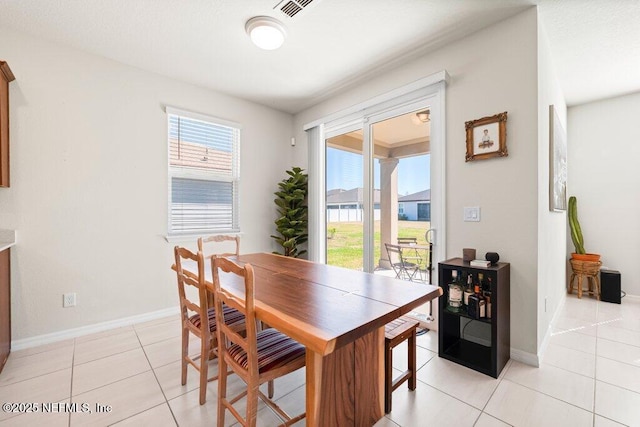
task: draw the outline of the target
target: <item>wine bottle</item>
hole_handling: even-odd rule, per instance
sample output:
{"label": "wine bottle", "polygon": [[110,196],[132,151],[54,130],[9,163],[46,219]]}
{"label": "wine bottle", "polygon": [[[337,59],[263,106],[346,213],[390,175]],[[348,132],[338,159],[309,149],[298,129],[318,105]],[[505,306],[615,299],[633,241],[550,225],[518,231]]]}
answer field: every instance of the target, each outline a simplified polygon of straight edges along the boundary
{"label": "wine bottle", "polygon": [[469,296],[468,301],[467,309],[467,313],[470,317],[474,319],[478,319],[479,317],[479,307],[478,300],[479,302],[478,296],[474,293]]}
{"label": "wine bottle", "polygon": [[490,276],[489,276],[485,282],[483,288],[483,294],[486,300],[486,317],[488,318],[492,318],[491,313],[492,307],[491,309],[492,291],[492,280]]}
{"label": "wine bottle", "polygon": [[480,285],[476,285],[475,288],[475,293],[478,299],[478,318],[486,318],[486,299],[483,295],[481,291]]}
{"label": "wine bottle", "polygon": [[468,301],[467,312],[469,316],[475,319],[480,319],[486,317],[486,301],[481,292],[480,291],[480,286],[475,284],[474,294],[470,295]]}
{"label": "wine bottle", "polygon": [[462,308],[463,289],[458,279],[458,273],[455,269],[451,273],[452,275],[452,279],[448,286],[448,309],[453,312],[461,312]]}
{"label": "wine bottle", "polygon": [[471,273],[468,273],[467,278],[467,285],[465,289],[464,290],[464,305],[468,307],[468,299],[473,293],[473,277]]}

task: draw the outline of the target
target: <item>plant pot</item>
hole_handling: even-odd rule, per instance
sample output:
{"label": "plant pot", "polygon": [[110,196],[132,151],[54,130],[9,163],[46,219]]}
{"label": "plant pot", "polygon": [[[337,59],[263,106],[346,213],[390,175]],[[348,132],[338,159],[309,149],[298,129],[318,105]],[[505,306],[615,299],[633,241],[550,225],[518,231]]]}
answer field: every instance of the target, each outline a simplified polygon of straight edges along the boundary
{"label": "plant pot", "polygon": [[599,254],[593,254],[587,253],[585,254],[571,253],[571,257],[572,259],[581,261],[598,262],[600,259],[601,255]]}

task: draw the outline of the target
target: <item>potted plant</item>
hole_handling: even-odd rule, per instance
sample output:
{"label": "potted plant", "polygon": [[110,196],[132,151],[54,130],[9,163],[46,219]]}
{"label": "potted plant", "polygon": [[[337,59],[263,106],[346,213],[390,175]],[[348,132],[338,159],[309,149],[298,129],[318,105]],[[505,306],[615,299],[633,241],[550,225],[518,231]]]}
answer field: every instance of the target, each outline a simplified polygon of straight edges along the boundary
{"label": "potted plant", "polygon": [[308,175],[304,173],[302,168],[294,167],[290,170],[285,172],[290,176],[278,183],[280,190],[274,193],[277,197],[274,201],[278,208],[279,217],[275,221],[278,235],[271,235],[283,249],[282,255],[293,257],[299,257],[307,252],[306,250],[300,250],[298,246],[304,243],[308,240],[307,224],[308,226],[308,208],[306,204],[308,189]]}
{"label": "potted plant", "polygon": [[575,252],[571,254],[572,259],[582,261],[598,262],[600,258],[600,254],[585,253],[583,236],[577,215],[577,200],[575,196],[570,196],[568,204],[568,216],[571,233],[571,237],[575,248]]}

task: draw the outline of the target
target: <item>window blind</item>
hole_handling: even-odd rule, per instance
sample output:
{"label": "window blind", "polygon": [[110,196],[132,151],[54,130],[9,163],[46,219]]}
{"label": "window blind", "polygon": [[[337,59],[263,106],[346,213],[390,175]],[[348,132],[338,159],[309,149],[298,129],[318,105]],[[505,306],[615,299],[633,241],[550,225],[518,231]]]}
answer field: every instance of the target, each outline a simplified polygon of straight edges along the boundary
{"label": "window blind", "polygon": [[167,109],[169,150],[169,234],[197,234],[239,231],[238,216],[239,156],[240,128],[198,115]]}

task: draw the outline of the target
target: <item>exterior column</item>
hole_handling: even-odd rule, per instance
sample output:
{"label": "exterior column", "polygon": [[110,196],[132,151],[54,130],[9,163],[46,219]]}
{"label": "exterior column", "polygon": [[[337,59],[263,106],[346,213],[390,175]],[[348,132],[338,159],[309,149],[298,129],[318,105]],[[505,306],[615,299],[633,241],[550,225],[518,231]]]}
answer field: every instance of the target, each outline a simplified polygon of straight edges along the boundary
{"label": "exterior column", "polygon": [[398,220],[398,179],[397,166],[400,161],[396,158],[380,159],[380,243],[381,247],[380,258],[378,265],[384,268],[391,268],[385,247],[385,243],[397,244]]}

